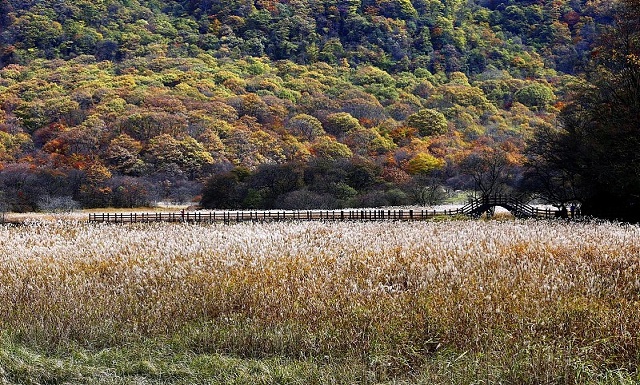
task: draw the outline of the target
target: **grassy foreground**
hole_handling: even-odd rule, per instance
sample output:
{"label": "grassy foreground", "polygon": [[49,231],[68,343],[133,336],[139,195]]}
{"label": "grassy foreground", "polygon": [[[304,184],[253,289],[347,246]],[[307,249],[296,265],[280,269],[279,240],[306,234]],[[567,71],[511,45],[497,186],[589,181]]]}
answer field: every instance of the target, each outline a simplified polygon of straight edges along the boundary
{"label": "grassy foreground", "polygon": [[640,242],[640,227],[606,223],[576,223],[533,221],[467,221],[404,223],[291,223],[220,225],[159,224],[122,226],[62,222],[0,227],[0,354],[0,384],[276,384],[305,383],[473,384],[486,383],[551,384],[634,384],[640,382]]}
{"label": "grassy foreground", "polygon": [[[553,376],[544,376],[534,373],[539,359],[526,356],[536,349],[520,353],[515,359],[503,357],[501,351],[487,356],[483,354],[444,352],[434,354],[420,368],[400,374],[385,373],[373,362],[338,360],[331,362],[319,359],[293,360],[282,357],[255,359],[232,357],[226,355],[179,350],[166,345],[129,345],[119,348],[110,348],[97,351],[75,348],[70,348],[54,353],[42,353],[8,341],[4,338],[0,347],[0,383],[7,384],[249,384],[474,384],[488,383],[519,384],[561,384],[568,383],[591,384],[638,384],[637,374],[621,369],[599,369],[579,361],[562,361],[551,364],[559,371]],[[556,357],[547,352],[549,361]],[[510,367],[514,362],[518,366]]]}

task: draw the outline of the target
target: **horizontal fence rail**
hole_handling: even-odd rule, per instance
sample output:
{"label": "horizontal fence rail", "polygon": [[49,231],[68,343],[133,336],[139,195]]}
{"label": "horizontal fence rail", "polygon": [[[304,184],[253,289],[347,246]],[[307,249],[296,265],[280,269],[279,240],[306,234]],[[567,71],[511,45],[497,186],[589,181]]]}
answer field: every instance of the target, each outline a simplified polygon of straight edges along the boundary
{"label": "horizontal fence rail", "polygon": [[[402,209],[331,210],[270,211],[210,211],[176,212],[136,213],[89,213],[89,222],[130,223],[171,222],[212,223],[286,221],[380,221],[384,220],[411,221],[428,220],[436,217],[451,216],[471,216],[474,212],[466,206],[447,210]],[[548,218],[554,218],[556,211],[549,209],[541,209],[529,206],[527,212],[527,217]]]}
{"label": "horizontal fence rail", "polygon": [[89,222],[129,223],[146,222],[184,222],[207,223],[221,222],[225,223],[253,221],[307,221],[311,220],[328,221],[366,221],[389,220],[424,220],[440,216],[449,216],[462,215],[460,208],[447,210],[400,210],[396,209],[390,210],[311,210],[289,211],[209,211],[183,212],[131,213],[95,213],[89,214]]}

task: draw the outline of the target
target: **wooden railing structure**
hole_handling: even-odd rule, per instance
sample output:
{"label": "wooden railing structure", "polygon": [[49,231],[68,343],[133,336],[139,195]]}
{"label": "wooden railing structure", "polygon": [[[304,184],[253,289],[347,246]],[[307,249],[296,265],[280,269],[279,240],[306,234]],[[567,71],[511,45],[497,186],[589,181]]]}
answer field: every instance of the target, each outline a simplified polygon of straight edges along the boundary
{"label": "wooden railing structure", "polygon": [[517,217],[552,218],[556,217],[556,211],[549,209],[540,209],[521,202],[517,198],[506,196],[497,196],[472,199],[464,206],[453,209],[443,210],[413,209],[356,209],[334,210],[287,210],[222,211],[166,212],[142,213],[89,213],[89,222],[129,223],[170,222],[208,223],[255,222],[284,221],[380,221],[384,220],[401,221],[426,220],[437,217],[450,216],[463,216],[478,217],[496,206],[504,207]]}
{"label": "wooden railing structure", "polygon": [[129,223],[144,222],[184,222],[207,223],[221,222],[225,223],[255,221],[253,222],[284,221],[367,221],[390,220],[424,220],[440,216],[451,216],[464,214],[459,209],[444,210],[440,211],[436,210],[392,209],[388,210],[378,209],[354,210],[302,210],[234,211],[209,211],[181,212],[131,213],[95,213],[89,214],[89,222]]}
{"label": "wooden railing structure", "polygon": [[549,208],[541,208],[530,205],[516,196],[508,195],[493,195],[491,196],[484,196],[469,200],[467,204],[461,208],[462,213],[474,217],[478,217],[498,206],[505,208],[512,213],[515,217],[522,218],[553,218],[558,217],[557,211]]}

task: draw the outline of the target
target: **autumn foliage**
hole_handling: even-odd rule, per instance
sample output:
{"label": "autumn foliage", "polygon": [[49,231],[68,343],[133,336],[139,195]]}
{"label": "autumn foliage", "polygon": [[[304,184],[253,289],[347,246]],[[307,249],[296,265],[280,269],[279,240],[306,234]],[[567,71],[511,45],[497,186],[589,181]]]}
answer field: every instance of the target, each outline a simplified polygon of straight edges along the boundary
{"label": "autumn foliage", "polygon": [[[125,3],[118,0],[95,2],[68,0],[52,4],[5,0],[0,3],[0,184],[13,210],[37,209],[38,196],[66,196],[87,206],[121,205],[114,192],[124,179],[137,184],[144,204],[162,200],[183,201],[199,194],[206,181],[241,167],[254,174],[263,165],[308,164],[330,162],[358,163],[364,158],[381,177],[381,171],[433,177],[447,189],[474,188],[471,178],[462,172],[461,161],[489,143],[496,148],[506,141],[522,144],[535,128],[554,121],[558,103],[583,66],[598,27],[607,21],[609,9],[598,4],[562,1],[506,5],[501,2],[385,2],[351,1],[341,5],[330,1],[198,2],[178,1]],[[378,182],[363,189],[347,184],[362,199],[368,194],[382,194],[404,186]],[[47,184],[44,175],[55,173],[64,186]],[[517,158],[523,146],[513,148],[509,158]],[[103,167],[103,177],[97,179],[90,173]],[[11,182],[25,176],[23,184]]]}

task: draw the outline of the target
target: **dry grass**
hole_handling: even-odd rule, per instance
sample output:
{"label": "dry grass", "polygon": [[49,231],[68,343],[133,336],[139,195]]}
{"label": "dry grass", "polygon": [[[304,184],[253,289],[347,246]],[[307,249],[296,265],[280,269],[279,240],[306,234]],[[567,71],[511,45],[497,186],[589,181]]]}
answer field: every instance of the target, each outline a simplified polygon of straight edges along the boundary
{"label": "dry grass", "polygon": [[54,350],[71,343],[94,349],[135,343],[148,338],[161,339],[194,352],[219,353],[256,358],[273,356],[324,361],[358,359],[378,380],[409,372],[425,381],[456,373],[461,377],[521,383],[582,383],[580,375],[594,378],[620,372],[633,379],[640,361],[640,227],[630,225],[533,221],[459,221],[399,223],[287,223],[223,225],[151,224],[120,226],[58,221],[0,228],[0,326],[25,344]]}

